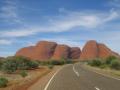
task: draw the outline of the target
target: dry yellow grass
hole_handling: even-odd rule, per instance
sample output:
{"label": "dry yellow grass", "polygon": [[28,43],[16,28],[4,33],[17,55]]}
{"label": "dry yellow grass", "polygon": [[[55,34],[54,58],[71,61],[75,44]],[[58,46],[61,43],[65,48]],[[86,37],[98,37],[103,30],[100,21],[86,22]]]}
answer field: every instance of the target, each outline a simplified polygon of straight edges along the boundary
{"label": "dry yellow grass", "polygon": [[120,78],[120,70],[115,70],[108,68],[100,69],[102,68],[94,67],[90,66],[85,64],[84,66],[89,69],[94,70],[97,72],[104,74],[105,74],[118,78]]}
{"label": "dry yellow grass", "polygon": [[28,76],[24,78],[23,78],[18,74],[0,74],[1,77],[6,77],[9,81],[9,83],[7,87],[5,88],[0,88],[0,90],[25,90],[31,85],[35,83],[38,79],[51,71],[51,70],[46,67],[40,67],[39,69],[33,70],[28,70]]}

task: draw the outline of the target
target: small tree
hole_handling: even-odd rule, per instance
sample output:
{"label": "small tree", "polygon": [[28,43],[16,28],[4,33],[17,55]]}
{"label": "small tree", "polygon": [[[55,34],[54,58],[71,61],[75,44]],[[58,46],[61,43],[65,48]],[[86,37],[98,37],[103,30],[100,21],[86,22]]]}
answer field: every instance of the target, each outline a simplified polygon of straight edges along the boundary
{"label": "small tree", "polygon": [[17,69],[17,64],[14,62],[10,60],[6,60],[1,67],[2,71],[8,73],[12,73],[16,71]]}
{"label": "small tree", "polygon": [[89,61],[88,64],[92,66],[98,66],[102,65],[102,62],[99,60],[91,60],[93,61]]}
{"label": "small tree", "polygon": [[115,60],[111,62],[110,67],[113,69],[120,70],[120,61],[116,60]]}
{"label": "small tree", "polygon": [[27,63],[27,66],[32,69],[33,68],[38,68],[39,64],[37,61],[31,61]]}
{"label": "small tree", "polygon": [[39,65],[40,64],[36,61],[33,61],[27,58],[23,57],[9,57],[11,58],[7,58],[4,63],[3,63],[1,67],[2,71],[9,73],[12,73],[16,71],[17,70],[21,70],[34,69],[38,67]]}
{"label": "small tree", "polygon": [[105,63],[109,65],[110,65],[112,61],[118,59],[114,56],[110,56],[106,58],[106,62]]}
{"label": "small tree", "polygon": [[8,79],[4,78],[0,78],[0,88],[5,87],[6,87],[8,83]]}

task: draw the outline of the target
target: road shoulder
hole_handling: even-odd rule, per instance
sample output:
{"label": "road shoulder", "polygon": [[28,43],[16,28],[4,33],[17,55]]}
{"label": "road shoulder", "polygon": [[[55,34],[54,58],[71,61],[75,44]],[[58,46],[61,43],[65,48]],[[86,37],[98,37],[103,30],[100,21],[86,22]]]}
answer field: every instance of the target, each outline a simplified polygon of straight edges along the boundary
{"label": "road shoulder", "polygon": [[63,67],[61,66],[55,66],[52,71],[43,77],[39,79],[36,83],[29,87],[27,90],[44,90],[44,89],[46,85],[50,79],[54,74],[55,72],[61,68]]}
{"label": "road shoulder", "polygon": [[87,69],[91,71],[106,77],[111,78],[118,80],[120,80],[120,76],[114,74],[113,71],[102,69],[96,67],[92,67],[86,64],[83,64],[82,66]]}

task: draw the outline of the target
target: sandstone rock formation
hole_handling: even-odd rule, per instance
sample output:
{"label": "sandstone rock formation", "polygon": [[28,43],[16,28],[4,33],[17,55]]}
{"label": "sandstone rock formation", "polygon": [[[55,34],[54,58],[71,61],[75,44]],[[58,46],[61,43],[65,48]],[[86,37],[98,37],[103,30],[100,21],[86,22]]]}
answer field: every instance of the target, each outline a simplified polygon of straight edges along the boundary
{"label": "sandstone rock formation", "polygon": [[115,56],[119,57],[119,55],[118,54],[114,52],[105,45],[100,43],[95,42],[97,41],[91,40],[87,42],[82,51],[80,58],[82,60],[88,60],[98,58],[106,58],[110,56]]}
{"label": "sandstone rock formation", "polygon": [[99,57],[102,58],[107,58],[109,56],[115,55],[113,53],[106,45],[98,43],[100,44],[98,44],[99,52]]}
{"label": "sandstone rock formation", "polygon": [[81,51],[79,47],[72,47],[70,53],[70,58],[72,59],[76,59],[80,58]]}
{"label": "sandstone rock formation", "polygon": [[80,58],[81,60],[85,60],[86,58],[86,60],[89,59],[93,59],[97,57],[98,57],[98,46],[96,41],[92,40],[91,40],[87,42],[82,51]]}
{"label": "sandstone rock formation", "polygon": [[42,41],[38,43],[37,44],[37,45],[33,47],[34,46],[30,47],[26,47],[19,50],[16,54],[16,56],[21,56],[28,57],[35,60],[46,60],[51,58],[54,52],[55,48],[57,45],[55,42]]}
{"label": "sandstone rock formation", "polygon": [[96,58],[105,58],[109,56],[114,56],[112,55],[119,57],[119,55],[111,50],[105,45],[100,43],[95,42],[97,41],[91,40],[87,42],[82,51],[81,52],[80,48],[76,47],[70,47],[66,45],[60,45],[54,42],[45,41],[41,41],[36,44],[35,46],[31,46],[23,48],[17,51],[15,56],[22,56],[27,57],[34,60],[51,60],[49,59],[54,60],[52,59],[56,60],[60,60],[62,58],[69,59],[73,59],[88,60]]}
{"label": "sandstone rock formation", "polygon": [[[22,56],[27,57],[33,59],[34,59],[35,49],[35,47],[33,46],[28,46],[30,47],[25,47],[16,52],[16,56]],[[33,54],[33,52],[34,52],[34,53]]]}
{"label": "sandstone rock formation", "polygon": [[57,47],[56,48],[53,56],[52,59],[57,60],[64,58],[65,59],[69,58],[70,54],[70,47],[66,45],[57,45]]}
{"label": "sandstone rock formation", "polygon": [[37,60],[41,59],[45,60],[50,59],[53,55],[55,49],[57,45],[58,44],[54,42],[42,41],[38,43],[35,47],[35,52],[36,54],[35,58],[36,60],[39,59]]}

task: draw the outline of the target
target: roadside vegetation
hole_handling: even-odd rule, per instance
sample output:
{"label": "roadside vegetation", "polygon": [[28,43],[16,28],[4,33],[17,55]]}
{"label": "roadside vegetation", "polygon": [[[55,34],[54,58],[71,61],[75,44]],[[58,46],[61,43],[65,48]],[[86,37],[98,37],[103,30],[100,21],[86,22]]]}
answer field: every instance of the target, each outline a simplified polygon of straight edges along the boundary
{"label": "roadside vegetation", "polygon": [[6,87],[8,83],[8,79],[6,78],[1,77],[0,80],[0,88]]}
{"label": "roadside vegetation", "polygon": [[[8,86],[9,82],[11,82],[11,79],[10,79],[12,75],[15,79],[17,77],[21,77],[21,79],[28,79],[25,77],[30,76],[31,76],[30,72],[36,72],[34,71],[41,68],[46,68],[50,69],[48,71],[54,68],[54,66],[59,65],[69,64],[74,63],[72,60],[68,60],[63,58],[60,60],[47,60],[43,61],[35,60],[37,61],[33,60],[28,59],[30,58],[20,57],[6,57],[8,58],[0,59],[0,88],[2,88]],[[43,70],[42,72],[44,72]]]}
{"label": "roadside vegetation", "polygon": [[22,57],[10,57],[8,58],[7,58],[2,62],[1,67],[1,71],[3,71],[5,73],[10,73],[8,74],[14,73],[19,70],[26,70],[35,69],[39,67],[39,63],[35,61],[29,60],[28,58]]}
{"label": "roadside vegetation", "polygon": [[105,69],[103,68],[108,68],[116,70],[120,70],[120,59],[117,58],[113,56],[110,56],[104,60],[100,59],[96,59],[89,61],[88,60],[88,65],[100,68]]}
{"label": "roadside vegetation", "polygon": [[52,68],[57,65],[62,65],[75,63],[75,61],[68,59],[63,59],[63,58],[60,60],[53,60],[43,61],[45,62],[41,61],[38,61],[40,65],[46,66],[50,69],[54,69]]}

